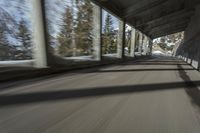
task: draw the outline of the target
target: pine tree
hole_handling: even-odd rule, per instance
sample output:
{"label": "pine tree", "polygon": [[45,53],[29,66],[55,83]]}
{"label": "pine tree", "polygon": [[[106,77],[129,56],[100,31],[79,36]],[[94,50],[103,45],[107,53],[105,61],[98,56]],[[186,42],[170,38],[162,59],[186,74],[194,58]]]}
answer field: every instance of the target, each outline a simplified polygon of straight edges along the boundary
{"label": "pine tree", "polygon": [[0,7],[0,50],[1,48],[0,53],[0,60],[4,60],[13,59],[13,49],[14,51],[13,47],[11,50],[11,46],[10,43],[8,39],[8,35],[9,36],[15,37],[15,31],[16,31],[15,29],[16,25],[17,25],[15,20],[13,18],[10,13],[5,10],[4,7]]}
{"label": "pine tree", "polygon": [[28,59],[32,58],[32,47],[31,34],[28,28],[27,29],[27,25],[25,21],[21,20],[19,23],[17,35],[17,37],[20,42],[21,43],[24,55],[23,54],[24,58],[28,58]]}
{"label": "pine tree", "polygon": [[93,8],[92,4],[90,0],[78,0],[76,1],[77,7],[77,11],[78,9],[77,16],[77,25],[75,30],[76,36],[77,49],[81,49],[84,54],[90,55],[92,51],[92,39],[93,21]]}
{"label": "pine tree", "polygon": [[0,24],[0,45],[8,45],[8,41],[4,30],[3,29],[3,28]]}
{"label": "pine tree", "polygon": [[6,11],[3,7],[0,7],[0,44],[6,45],[8,43],[7,36],[9,34],[14,36],[14,33],[15,29],[12,29],[17,25],[16,22],[10,14],[10,13]]}
{"label": "pine tree", "polygon": [[4,31],[3,30],[2,26],[0,24],[0,62],[1,60],[5,60],[5,59],[10,57],[7,57],[11,54],[10,51],[9,47],[9,43]]}
{"label": "pine tree", "polygon": [[[75,56],[78,54],[87,54],[87,55],[91,54],[92,50],[92,40],[93,20],[93,6],[90,0],[76,0],[75,3],[72,0],[73,4],[71,6],[67,6],[66,10],[62,16],[62,23],[60,27],[61,30],[57,37],[57,40],[59,44],[58,51],[59,54],[63,56]],[[75,16],[77,17],[73,17],[73,13]],[[81,53],[76,53],[79,51]]]}
{"label": "pine tree", "polygon": [[114,30],[113,26],[113,22],[112,18],[110,14],[107,14],[105,21],[104,32],[105,34],[109,34],[113,32]]}
{"label": "pine tree", "polygon": [[72,42],[72,37],[71,39],[72,35],[71,37],[73,22],[72,13],[70,8],[69,5],[66,9],[65,13],[63,15],[63,24],[62,22],[61,30],[58,36],[57,35],[57,39],[59,43],[58,53],[62,56],[68,56],[70,53],[70,49]]}
{"label": "pine tree", "polygon": [[115,53],[117,50],[117,45],[115,39],[116,41],[115,35],[116,33],[114,31],[113,22],[112,18],[110,14],[107,14],[105,21],[105,25],[103,31],[104,31],[103,36],[103,45],[104,43],[103,52],[104,54],[113,53]]}

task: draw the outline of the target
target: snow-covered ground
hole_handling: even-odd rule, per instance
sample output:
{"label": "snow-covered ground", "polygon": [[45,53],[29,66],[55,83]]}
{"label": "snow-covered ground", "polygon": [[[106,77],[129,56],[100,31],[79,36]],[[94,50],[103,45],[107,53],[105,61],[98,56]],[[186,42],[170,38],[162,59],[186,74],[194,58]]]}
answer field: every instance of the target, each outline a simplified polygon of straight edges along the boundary
{"label": "snow-covered ground", "polygon": [[76,60],[85,61],[89,60],[93,60],[92,55],[88,56],[82,56],[70,57],[66,57],[63,59]]}
{"label": "snow-covered ground", "polygon": [[[69,60],[82,61],[87,61],[94,60],[92,55],[88,55],[90,56],[83,56],[69,57],[64,57],[64,59]],[[107,57],[118,57],[118,54],[116,53],[114,54],[105,54],[102,56]]]}
{"label": "snow-covered ground", "polygon": [[[32,67],[34,62],[34,60],[18,60],[14,61],[0,61],[0,67]],[[63,58],[67,60],[82,61],[90,61],[94,60],[92,55],[88,56],[84,56],[70,57],[68,57]],[[117,57],[117,54],[106,54],[102,56],[109,57]]]}
{"label": "snow-covered ground", "polygon": [[118,54],[116,53],[114,54],[105,54],[102,56],[109,57],[118,57]]}
{"label": "snow-covered ground", "polygon": [[141,56],[142,54],[139,52],[135,52],[136,57],[137,56]]}
{"label": "snow-covered ground", "polygon": [[164,55],[166,54],[160,51],[156,50],[157,51],[153,51],[152,54],[157,55]]}
{"label": "snow-covered ground", "polygon": [[25,66],[29,67],[33,66],[34,60],[18,60],[16,61],[0,61],[0,67],[5,67],[10,66],[8,67],[13,66]]}

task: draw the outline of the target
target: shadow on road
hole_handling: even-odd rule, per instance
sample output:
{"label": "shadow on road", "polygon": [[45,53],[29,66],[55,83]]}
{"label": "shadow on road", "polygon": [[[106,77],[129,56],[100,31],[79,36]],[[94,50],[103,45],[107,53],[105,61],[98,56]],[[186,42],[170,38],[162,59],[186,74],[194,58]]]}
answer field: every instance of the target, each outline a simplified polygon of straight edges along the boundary
{"label": "shadow on road", "polygon": [[182,66],[178,64],[178,68],[174,69],[145,69],[123,70],[95,70],[98,72],[120,72],[141,71],[170,71],[174,70],[178,72],[180,76],[183,80],[183,82],[174,82],[164,83],[146,84],[136,85],[118,86],[98,87],[90,88],[68,89],[64,90],[52,91],[44,91],[28,93],[14,94],[4,95],[0,95],[0,105],[1,107],[14,105],[20,105],[34,103],[47,102],[51,102],[61,100],[77,99],[84,98],[100,96],[115,95],[125,94],[130,93],[137,93],[149,91],[158,91],[170,89],[174,89],[185,88],[186,91],[194,103],[200,106],[200,92],[198,88],[200,84],[200,80],[196,81],[192,81],[185,71],[186,70],[196,70],[194,69],[186,69],[182,68]]}
{"label": "shadow on road", "polygon": [[200,85],[195,82],[193,82],[184,70],[181,65],[178,65],[178,68],[181,69],[183,69],[179,71],[179,76],[184,80],[185,84],[185,90],[186,92],[190,97],[193,103],[194,103],[200,107],[200,90],[198,89],[198,85]]}
{"label": "shadow on road", "polygon": [[[52,91],[46,92],[22,93],[24,94],[2,95],[0,97],[0,106],[18,105],[23,104],[33,103],[51,101],[64,100],[69,99],[73,99],[91,97],[97,96],[116,95],[130,93],[137,93],[147,91],[159,91],[167,89],[173,89],[182,88],[186,86],[190,87],[195,85],[193,84],[200,85],[200,81],[195,81],[193,82],[194,84],[191,83],[191,81],[186,81],[184,82],[165,83],[155,84],[146,84],[140,85],[120,86],[103,87],[89,88],[85,88],[69,90]],[[196,95],[196,88],[192,88],[191,90],[187,90],[187,91],[191,96]],[[194,100],[198,100],[200,99],[196,99]]]}

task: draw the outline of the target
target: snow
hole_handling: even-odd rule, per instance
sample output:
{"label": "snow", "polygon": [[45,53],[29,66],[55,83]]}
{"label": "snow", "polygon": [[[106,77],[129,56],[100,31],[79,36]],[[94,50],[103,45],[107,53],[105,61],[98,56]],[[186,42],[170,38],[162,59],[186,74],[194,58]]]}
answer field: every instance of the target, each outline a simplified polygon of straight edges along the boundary
{"label": "snow", "polygon": [[153,51],[152,53],[156,55],[164,55],[164,53],[160,51],[156,50],[158,51]]}
{"label": "snow", "polygon": [[33,66],[34,60],[22,60],[18,61],[0,61],[0,67],[14,66]]}
{"label": "snow", "polygon": [[109,57],[118,57],[118,54],[116,53],[114,54],[105,54],[102,56]]}
{"label": "snow", "polygon": [[139,52],[135,52],[136,57],[137,56],[141,56],[142,54]]}
{"label": "snow", "polygon": [[92,55],[88,56],[83,56],[69,57],[65,57],[64,59],[77,60],[85,60],[83,61],[88,60],[93,60],[92,57]]}
{"label": "snow", "polygon": [[132,27],[130,25],[126,24],[126,31],[128,31],[132,30]]}
{"label": "snow", "polygon": [[167,46],[175,46],[175,43],[167,43]]}

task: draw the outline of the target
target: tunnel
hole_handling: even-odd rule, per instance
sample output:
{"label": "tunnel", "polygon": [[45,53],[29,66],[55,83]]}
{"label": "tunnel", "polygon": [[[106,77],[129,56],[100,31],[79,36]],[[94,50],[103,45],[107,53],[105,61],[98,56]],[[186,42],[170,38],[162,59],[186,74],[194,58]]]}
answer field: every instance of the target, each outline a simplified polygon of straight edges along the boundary
{"label": "tunnel", "polygon": [[[200,128],[200,34],[200,0],[8,0],[0,0],[0,133],[200,133]],[[174,36],[179,38],[173,38],[174,43],[171,41]],[[161,39],[165,39],[164,43]]]}

